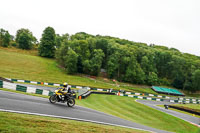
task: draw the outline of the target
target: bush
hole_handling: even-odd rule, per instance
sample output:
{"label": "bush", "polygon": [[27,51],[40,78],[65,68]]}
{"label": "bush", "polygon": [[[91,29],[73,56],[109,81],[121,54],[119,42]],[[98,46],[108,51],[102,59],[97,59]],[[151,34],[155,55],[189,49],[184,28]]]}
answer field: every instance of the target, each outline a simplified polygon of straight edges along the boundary
{"label": "bush", "polygon": [[10,43],[12,47],[17,47],[17,43],[16,42],[12,42]]}

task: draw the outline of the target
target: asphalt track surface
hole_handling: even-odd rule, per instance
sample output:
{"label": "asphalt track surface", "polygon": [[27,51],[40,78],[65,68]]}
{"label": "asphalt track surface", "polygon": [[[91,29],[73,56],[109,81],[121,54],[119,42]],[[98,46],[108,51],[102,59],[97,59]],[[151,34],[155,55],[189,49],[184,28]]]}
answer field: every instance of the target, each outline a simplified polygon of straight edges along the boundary
{"label": "asphalt track surface", "polygon": [[92,122],[98,123],[100,124],[115,125],[123,127],[131,128],[136,129],[142,129],[148,131],[162,133],[167,133],[167,131],[160,130],[146,126],[139,124],[126,120],[110,115],[97,111],[87,108],[75,105],[73,108],[67,107],[66,104],[62,103],[52,104],[45,98],[38,97],[27,95],[10,92],[0,90],[0,111],[17,112],[33,114],[37,115],[39,114],[41,115],[54,117],[71,119],[76,120]]}

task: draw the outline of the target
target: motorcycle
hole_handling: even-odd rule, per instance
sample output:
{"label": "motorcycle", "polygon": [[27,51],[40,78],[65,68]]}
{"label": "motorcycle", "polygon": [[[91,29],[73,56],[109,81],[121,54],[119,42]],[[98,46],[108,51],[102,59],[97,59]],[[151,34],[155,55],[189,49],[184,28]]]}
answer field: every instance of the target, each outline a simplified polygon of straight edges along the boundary
{"label": "motorcycle", "polygon": [[62,88],[58,88],[58,90],[55,90],[54,94],[52,96],[51,95],[49,99],[50,103],[55,104],[56,102],[60,102],[64,103],[67,102],[67,104],[69,107],[73,107],[75,104],[76,93],[74,91],[68,92],[70,93],[66,92],[64,92],[63,93]]}

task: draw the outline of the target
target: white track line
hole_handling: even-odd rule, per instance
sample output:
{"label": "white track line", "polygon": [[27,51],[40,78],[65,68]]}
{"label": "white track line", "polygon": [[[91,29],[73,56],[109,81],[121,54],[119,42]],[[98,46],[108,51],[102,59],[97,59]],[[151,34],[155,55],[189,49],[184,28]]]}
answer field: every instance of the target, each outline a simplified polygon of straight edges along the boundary
{"label": "white track line", "polygon": [[143,129],[130,127],[129,126],[125,126],[121,125],[108,123],[95,121],[83,119],[68,117],[61,116],[51,115],[46,114],[34,113],[28,112],[18,111],[12,110],[0,109],[0,111],[5,112],[17,113],[22,114],[34,115],[43,116],[50,117],[59,118],[72,120],[81,121],[94,123],[106,125],[115,126],[127,128],[140,130],[145,131],[151,132],[154,133],[153,131]]}

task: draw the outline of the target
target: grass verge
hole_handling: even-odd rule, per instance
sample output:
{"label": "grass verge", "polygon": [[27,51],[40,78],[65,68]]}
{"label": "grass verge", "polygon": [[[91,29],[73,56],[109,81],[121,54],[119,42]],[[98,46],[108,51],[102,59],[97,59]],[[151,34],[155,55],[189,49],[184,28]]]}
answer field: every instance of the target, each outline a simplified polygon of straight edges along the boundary
{"label": "grass verge", "polygon": [[14,133],[12,132],[21,133],[25,133],[30,132],[28,133],[43,132],[48,132],[52,133],[57,132],[65,133],[63,132],[78,133],[89,133],[93,132],[100,133],[125,133],[144,133],[144,131],[139,131],[139,130],[123,128],[119,127],[109,126],[91,123],[78,121],[70,120],[55,118],[39,116],[30,115],[13,113],[4,112],[0,112],[0,132],[3,133]]}

